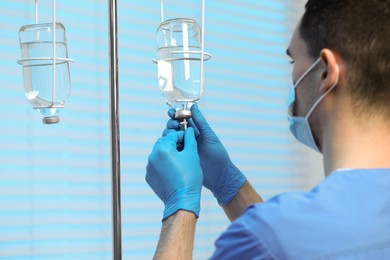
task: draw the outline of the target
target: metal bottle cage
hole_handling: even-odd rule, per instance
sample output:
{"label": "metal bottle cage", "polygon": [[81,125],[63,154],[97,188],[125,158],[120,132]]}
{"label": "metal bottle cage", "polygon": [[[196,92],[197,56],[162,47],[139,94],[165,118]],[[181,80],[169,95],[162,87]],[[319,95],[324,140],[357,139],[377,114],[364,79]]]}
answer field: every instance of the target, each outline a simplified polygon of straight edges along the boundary
{"label": "metal bottle cage", "polygon": [[[36,61],[53,60],[54,62],[54,58],[52,57],[35,57],[33,58],[28,58],[22,59],[17,61],[18,64],[22,65],[22,67],[29,67],[40,66],[53,65],[53,62],[52,62],[45,64],[24,64],[27,62],[32,61]],[[64,61],[62,62],[57,62],[54,64],[61,64],[63,63],[74,62],[74,59],[64,58],[55,57],[55,60],[58,61]]]}
{"label": "metal bottle cage", "polygon": [[[167,61],[190,60],[196,60],[201,61],[200,78],[199,89],[200,91],[204,82],[204,66],[203,62],[208,60],[212,58],[212,54],[204,52],[204,29],[205,7],[205,0],[202,0],[202,11],[201,32],[201,51],[170,51],[170,54],[199,54],[201,58],[189,57],[172,58],[160,59],[152,59],[152,63],[158,64],[158,61]],[[161,22],[162,23],[165,21],[163,3],[164,0],[160,0]],[[175,102],[195,102],[197,101],[201,98],[199,97],[195,99],[175,99]],[[165,102],[169,105],[172,105],[167,101]]]}
{"label": "metal bottle cage", "polygon": [[203,59],[201,58],[188,57],[182,58],[175,58],[157,59],[159,60],[154,59],[152,60],[156,65],[158,62],[159,61],[167,61],[186,60],[195,60],[206,61],[212,58],[212,55],[208,53],[200,51],[170,51],[170,54],[195,54],[204,55]]}
{"label": "metal bottle cage", "polygon": [[[41,108],[62,108],[65,106],[61,105],[55,104],[56,90],[56,65],[64,63],[74,62],[73,59],[58,57],[56,55],[56,0],[53,0],[53,19],[52,23],[53,29],[53,57],[41,57],[27,58],[19,60],[16,62],[24,67],[46,66],[51,64],[53,66],[52,75],[53,82],[52,101],[51,105],[44,107],[38,107]],[[35,0],[35,24],[39,24],[38,21],[39,14],[38,10],[39,4],[39,0]],[[45,64],[25,64],[32,61],[44,61],[46,60],[51,60],[52,62]],[[32,43],[39,43],[39,41],[35,41],[37,42]],[[38,109],[35,106],[34,109]]]}

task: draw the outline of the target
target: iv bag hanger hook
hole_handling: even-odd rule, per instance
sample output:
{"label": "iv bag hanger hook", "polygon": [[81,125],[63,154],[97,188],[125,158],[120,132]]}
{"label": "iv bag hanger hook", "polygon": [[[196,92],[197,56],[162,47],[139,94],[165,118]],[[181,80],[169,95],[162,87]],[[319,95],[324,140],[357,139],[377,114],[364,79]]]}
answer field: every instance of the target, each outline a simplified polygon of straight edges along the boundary
{"label": "iv bag hanger hook", "polygon": [[163,0],[160,0],[160,6],[161,18],[161,22],[164,22],[165,18],[164,20],[164,13]]}
{"label": "iv bag hanger hook", "polygon": [[39,14],[38,9],[38,0],[35,0],[35,24],[38,24],[38,12]]}

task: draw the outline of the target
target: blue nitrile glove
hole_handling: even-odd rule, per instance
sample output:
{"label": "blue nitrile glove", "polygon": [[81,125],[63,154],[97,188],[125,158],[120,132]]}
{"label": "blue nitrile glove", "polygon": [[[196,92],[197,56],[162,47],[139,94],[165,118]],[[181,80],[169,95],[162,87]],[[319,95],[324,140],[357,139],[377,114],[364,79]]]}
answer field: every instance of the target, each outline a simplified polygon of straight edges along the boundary
{"label": "blue nitrile glove", "polygon": [[[168,134],[164,137],[158,139],[149,157],[146,176],[146,181],[156,194],[164,203],[165,207],[163,217],[164,220],[175,213],[179,210],[185,210],[193,212],[199,218],[200,206],[200,202],[202,183],[203,178],[197,148],[197,144],[193,128],[189,127],[185,132],[181,131],[175,131]],[[176,145],[179,141],[183,141],[184,134],[184,149],[180,152],[176,149]]]}
{"label": "blue nitrile glove", "polygon": [[[191,107],[192,117],[189,121],[189,125],[195,128],[195,132],[197,137],[198,146],[198,150],[201,166],[203,173],[203,185],[210,190],[211,190],[220,205],[224,205],[231,201],[236,195],[246,180],[246,178],[242,173],[232,162],[225,148],[207,122],[196,104]],[[164,130],[163,135],[166,135],[181,128],[180,127],[179,123],[174,117],[175,109],[171,109],[167,112],[172,119],[168,120],[166,129]]]}

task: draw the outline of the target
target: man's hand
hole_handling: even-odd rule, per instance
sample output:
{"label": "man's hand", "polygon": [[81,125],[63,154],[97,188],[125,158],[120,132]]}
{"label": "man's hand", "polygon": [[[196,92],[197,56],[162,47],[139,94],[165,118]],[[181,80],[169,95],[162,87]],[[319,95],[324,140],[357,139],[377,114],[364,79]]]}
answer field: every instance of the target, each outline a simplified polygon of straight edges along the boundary
{"label": "man's hand", "polygon": [[[200,200],[203,177],[198,154],[196,141],[193,128],[189,127],[185,132],[181,131],[173,131],[158,139],[149,157],[146,176],[146,181],[153,190],[164,203],[165,207],[163,218],[164,220],[179,210],[184,210],[193,212],[198,218],[200,210]],[[176,147],[177,143],[182,141],[184,136],[184,146],[183,150],[179,152]]]}
{"label": "man's hand", "polygon": [[[247,179],[236,166],[232,162],[225,148],[207,122],[199,110],[196,104],[191,107],[192,117],[189,121],[190,126],[194,128],[197,138],[200,161],[204,177],[203,181],[203,185],[210,190],[217,199],[220,205],[225,205],[233,199]],[[173,132],[177,131],[180,127],[179,123],[174,117],[175,109],[171,109],[167,112],[171,118],[167,123],[167,128],[163,131],[163,136],[167,136]]]}

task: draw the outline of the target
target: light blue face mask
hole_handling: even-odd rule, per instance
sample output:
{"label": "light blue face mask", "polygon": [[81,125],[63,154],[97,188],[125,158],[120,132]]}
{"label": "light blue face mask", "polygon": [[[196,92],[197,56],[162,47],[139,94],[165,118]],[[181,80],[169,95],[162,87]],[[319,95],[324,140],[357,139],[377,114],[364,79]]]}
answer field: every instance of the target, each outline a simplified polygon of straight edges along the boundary
{"label": "light blue face mask", "polygon": [[318,58],[302,75],[296,82],[295,85],[291,84],[290,92],[288,100],[288,119],[290,123],[290,130],[293,135],[296,139],[302,143],[320,153],[320,150],[314,139],[308,120],[309,117],[315,109],[319,104],[326,96],[338,83],[338,75],[336,81],[313,105],[305,117],[299,117],[293,115],[293,108],[295,100],[295,90],[302,81],[322,59]]}

